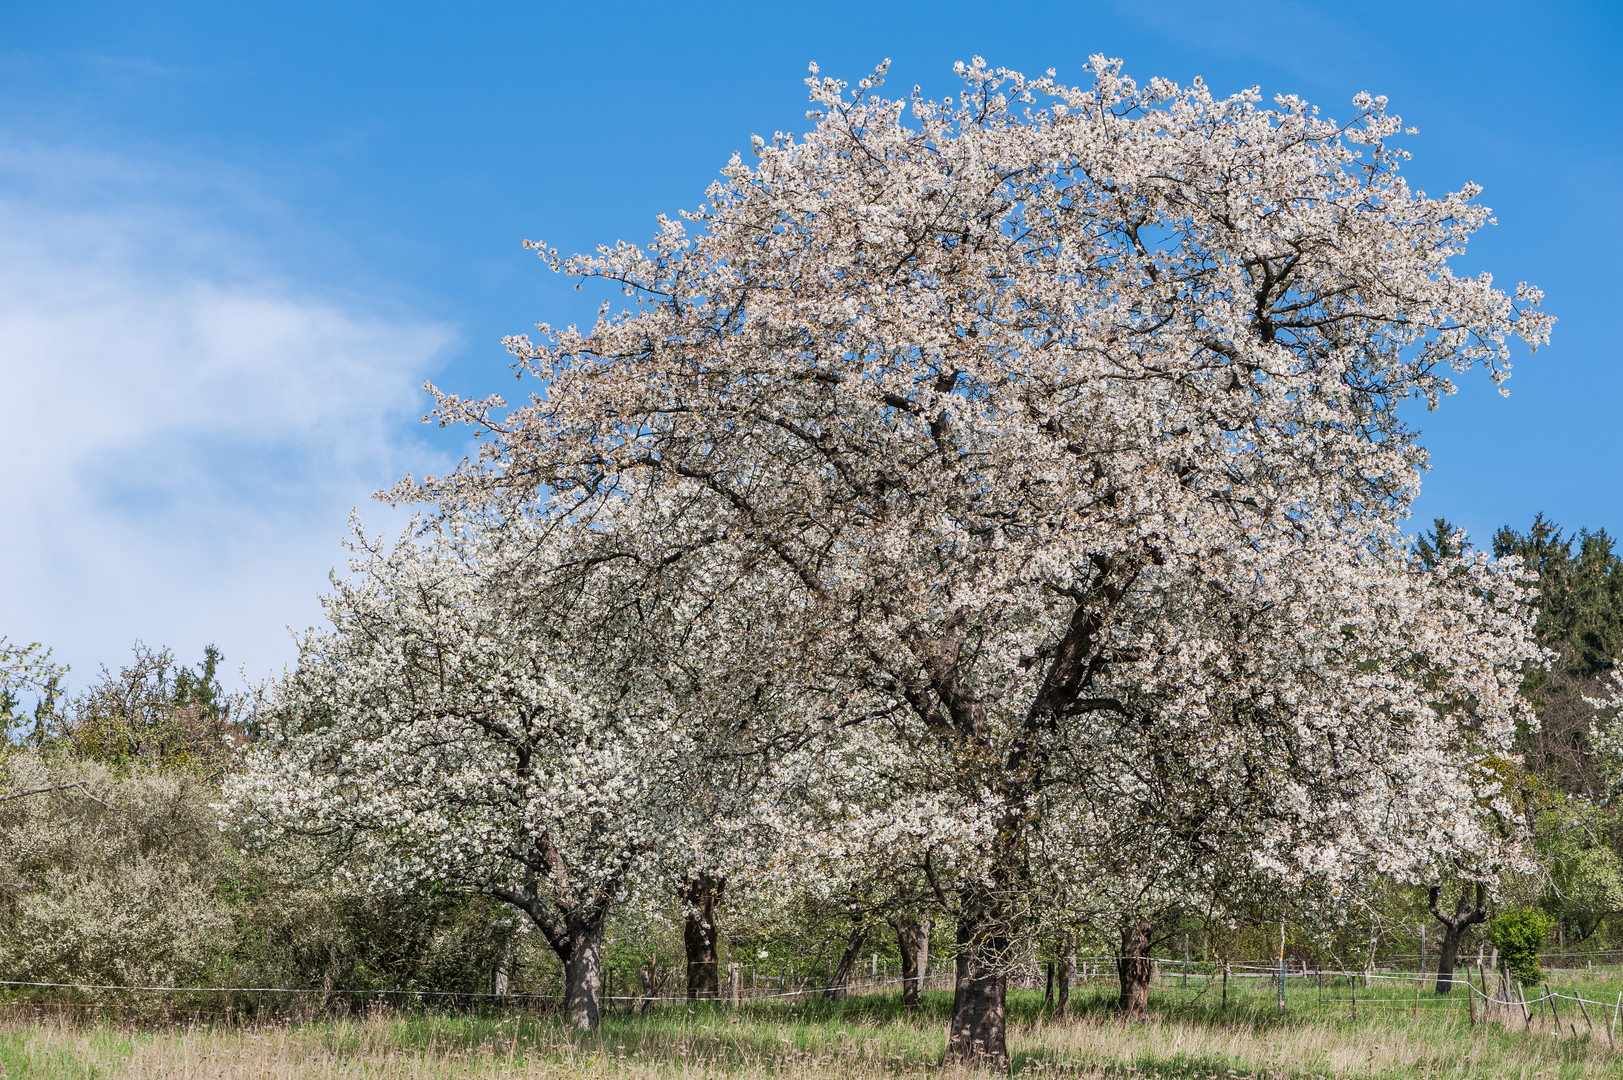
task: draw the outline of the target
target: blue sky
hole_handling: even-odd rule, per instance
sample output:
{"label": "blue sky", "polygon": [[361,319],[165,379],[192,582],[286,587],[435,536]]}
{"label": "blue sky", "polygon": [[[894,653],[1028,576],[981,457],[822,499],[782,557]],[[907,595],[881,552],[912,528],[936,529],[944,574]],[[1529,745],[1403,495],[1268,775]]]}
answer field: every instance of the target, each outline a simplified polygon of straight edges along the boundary
{"label": "blue sky", "polygon": [[465,393],[511,386],[501,335],[587,316],[595,299],[576,294],[519,247],[529,237],[569,250],[650,235],[655,214],[697,204],[716,171],[750,134],[802,128],[806,63],[852,82],[891,56],[890,90],[953,91],[952,63],[979,53],[994,64],[1074,78],[1090,52],[1125,57],[1130,74],[1300,94],[1338,116],[1359,89],[1384,94],[1420,134],[1410,139],[1415,183],[1437,193],[1476,180],[1499,218],[1461,265],[1542,285],[1559,321],[1551,347],[1518,360],[1507,400],[1473,378],[1436,414],[1414,411],[1434,460],[1416,516],[1448,515],[1479,538],[1541,510],[1565,525],[1621,529],[1617,275],[1623,244],[1619,68],[1623,7],[1612,3],[1017,3],[636,4],[84,3],[0,4],[0,450],[6,457],[7,526],[0,538],[0,634],[52,644],[83,685],[98,663],[119,661],[137,637],[193,658],[212,640],[257,678],[292,656],[286,626],[310,625],[353,506],[375,527],[396,523],[367,495],[404,472],[443,468],[463,453],[462,435],[419,426],[424,377]]}

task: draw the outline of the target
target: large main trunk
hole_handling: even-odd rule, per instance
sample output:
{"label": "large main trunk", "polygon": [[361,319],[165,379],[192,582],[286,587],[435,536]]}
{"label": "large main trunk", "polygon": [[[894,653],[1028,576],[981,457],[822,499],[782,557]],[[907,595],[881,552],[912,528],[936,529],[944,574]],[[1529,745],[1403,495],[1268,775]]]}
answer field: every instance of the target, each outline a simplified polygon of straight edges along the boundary
{"label": "large main trunk", "polygon": [[1121,950],[1118,963],[1118,971],[1120,986],[1119,1011],[1122,1018],[1129,1021],[1146,1019],[1148,1015],[1148,992],[1153,970],[1153,961],[1150,955],[1152,945],[1150,934],[1153,927],[1149,920],[1131,920],[1123,929]]}
{"label": "large main trunk", "polygon": [[929,936],[932,924],[929,918],[920,919],[910,916],[899,916],[890,921],[897,935],[902,971],[902,1001],[904,1009],[917,1009],[920,1005],[920,995],[927,972],[929,957]]}
{"label": "large main trunk", "polygon": [[682,897],[687,910],[684,932],[687,961],[687,991],[689,999],[719,997],[719,963],[717,945],[718,939],[716,912],[724,881],[702,874],[689,884]]}
{"label": "large main trunk", "polygon": [[977,888],[962,895],[957,937],[958,952],[954,1000],[945,1058],[968,1064],[982,1064],[1001,1069],[1008,1067],[1006,1036],[1006,961],[1010,946],[1008,923],[999,914],[990,898]]}
{"label": "large main trunk", "polygon": [[565,1014],[571,1023],[584,1030],[596,1027],[600,1017],[599,1003],[604,975],[602,953],[609,908],[607,902],[593,909],[562,911],[550,900],[539,898],[533,889],[522,893],[505,890],[492,890],[493,895],[525,912],[559,958],[564,970],[565,990],[564,1000]]}
{"label": "large main trunk", "polygon": [[569,955],[562,956],[565,972],[565,1014],[571,1024],[585,1030],[596,1028],[600,1018],[599,1003],[603,977],[602,956],[604,925],[600,922],[594,926],[571,926]]}
{"label": "large main trunk", "polygon": [[1452,992],[1460,942],[1463,937],[1466,927],[1462,925],[1457,927],[1449,926],[1445,928],[1445,935],[1442,942],[1435,987],[1435,992],[1441,996]]}

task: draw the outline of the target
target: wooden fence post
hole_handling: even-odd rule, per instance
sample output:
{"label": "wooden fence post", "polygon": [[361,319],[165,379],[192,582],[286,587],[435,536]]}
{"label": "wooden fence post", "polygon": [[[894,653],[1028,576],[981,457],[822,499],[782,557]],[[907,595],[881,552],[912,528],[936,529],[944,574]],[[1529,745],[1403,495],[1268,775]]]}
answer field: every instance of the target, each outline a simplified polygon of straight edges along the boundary
{"label": "wooden fence post", "polygon": [[1286,981],[1288,973],[1285,949],[1286,944],[1284,919],[1282,918],[1280,924],[1280,942],[1278,970],[1279,974],[1278,1005],[1279,1012],[1283,1015],[1286,1010]]}

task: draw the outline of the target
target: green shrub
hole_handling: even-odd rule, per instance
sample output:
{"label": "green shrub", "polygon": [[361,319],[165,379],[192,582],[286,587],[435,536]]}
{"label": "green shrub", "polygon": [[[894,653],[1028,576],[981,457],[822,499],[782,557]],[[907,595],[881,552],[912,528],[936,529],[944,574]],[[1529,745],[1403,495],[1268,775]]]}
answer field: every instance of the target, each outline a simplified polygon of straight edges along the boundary
{"label": "green shrub", "polygon": [[1553,927],[1553,921],[1549,915],[1539,909],[1518,909],[1500,915],[1493,923],[1490,939],[1499,950],[1502,961],[1523,984],[1535,983],[1543,979],[1538,954]]}

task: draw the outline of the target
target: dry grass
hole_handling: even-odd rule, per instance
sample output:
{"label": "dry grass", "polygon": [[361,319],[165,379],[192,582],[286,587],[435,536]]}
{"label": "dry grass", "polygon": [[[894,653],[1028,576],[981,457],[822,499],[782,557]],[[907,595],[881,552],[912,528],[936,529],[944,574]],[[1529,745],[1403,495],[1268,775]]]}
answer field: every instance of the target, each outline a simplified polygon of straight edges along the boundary
{"label": "dry grass", "polygon": [[[485,1018],[427,1014],[375,1014],[360,1018],[238,1027],[220,1025],[140,1026],[41,1015],[0,1018],[0,1061],[8,1078],[141,1078],[145,1080],[283,1080],[597,1078],[681,1080],[715,1076],[824,1080],[962,1074],[940,1066],[946,1000],[933,1001],[924,1016],[902,1016],[890,1000],[856,998],[836,1005],[752,1006],[741,1017],[711,1008],[672,1008],[647,1017],[614,1016],[593,1034],[573,1033],[553,1018],[524,1015]],[[1167,993],[1156,1020],[1126,1027],[1110,1018],[1102,995],[1082,999],[1078,1018],[1060,1023],[1043,1019],[1033,997],[1016,997],[1010,1045],[1014,1074],[1031,1076],[1199,1080],[1336,1077],[1544,1079],[1623,1076],[1623,1057],[1609,1050],[1604,1036],[1564,1039],[1493,1025],[1469,1027],[1462,1001],[1424,1010],[1417,1021],[1398,994],[1360,998],[1359,1021],[1332,1006],[1301,1001],[1282,1019],[1259,1000],[1234,1002],[1226,1013]]]}

